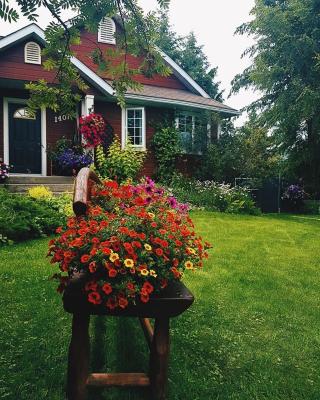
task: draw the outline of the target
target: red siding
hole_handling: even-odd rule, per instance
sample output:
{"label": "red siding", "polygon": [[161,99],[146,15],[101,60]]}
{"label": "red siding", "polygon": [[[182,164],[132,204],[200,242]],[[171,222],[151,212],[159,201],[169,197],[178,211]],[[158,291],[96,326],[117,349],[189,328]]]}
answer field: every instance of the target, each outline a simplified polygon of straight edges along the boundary
{"label": "red siding", "polygon": [[[52,110],[47,110],[46,120],[47,124],[46,123],[47,131],[47,146],[49,149],[53,147],[57,140],[62,139],[60,138],[65,137],[71,140],[76,132],[77,126],[76,120],[63,120],[59,121],[58,119],[59,115],[55,114]],[[49,158],[47,158],[47,171],[48,175],[52,174],[51,162]],[[57,119],[54,118],[57,117]]]}
{"label": "red siding", "polygon": [[14,79],[26,81],[35,81],[39,79],[44,79],[50,82],[54,82],[55,77],[55,73],[52,71],[45,71],[41,65],[30,64],[24,63],[24,44],[30,40],[26,41],[18,44],[8,49],[1,53],[0,64],[0,77],[3,78]]}
{"label": "red siding", "polygon": [[[147,157],[145,161],[143,170],[141,175],[154,176],[156,169],[156,164],[152,150],[152,139],[154,132],[154,124],[161,121],[167,114],[173,111],[161,108],[150,107],[146,107],[146,137]],[[118,136],[121,141],[122,122],[121,121],[121,108],[114,103],[100,102],[95,102],[95,112],[100,113],[105,119],[112,127],[114,131],[114,134]]]}
{"label": "red siding", "polygon": [[[110,44],[98,43],[97,38],[97,34],[87,32],[83,32],[81,38],[82,41],[80,45],[73,46],[77,58],[81,61],[91,69],[97,72],[97,66],[93,62],[90,57],[93,50],[99,48],[104,52],[108,49],[116,47]],[[160,75],[156,75],[152,78],[148,78],[142,75],[138,75],[134,76],[135,80],[143,84],[147,84],[156,86],[172,88],[179,89],[187,89],[172,73],[169,77],[164,77]],[[142,62],[142,58],[138,58],[128,54],[127,59],[130,68],[138,68]],[[99,72],[99,75],[106,79],[111,79],[107,72],[103,73]],[[118,65],[122,60],[118,59],[119,60],[113,60],[114,65]]]}

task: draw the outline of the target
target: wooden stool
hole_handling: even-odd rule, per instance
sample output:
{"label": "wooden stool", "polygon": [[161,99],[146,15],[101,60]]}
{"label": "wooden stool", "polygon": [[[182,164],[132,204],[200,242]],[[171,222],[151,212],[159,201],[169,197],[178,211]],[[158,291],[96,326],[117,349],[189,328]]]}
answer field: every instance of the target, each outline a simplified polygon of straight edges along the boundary
{"label": "wooden stool", "polygon": [[[110,311],[105,307],[89,305],[81,289],[81,277],[76,277],[66,289],[64,296],[64,307],[66,311],[73,314],[72,331],[72,336],[69,349],[67,395],[67,400],[86,400],[86,386],[151,386],[151,398],[155,400],[164,400],[166,396],[167,376],[169,353],[169,320],[185,311],[193,302],[194,298],[190,291],[180,282],[168,286],[160,295],[151,297],[148,304],[139,303],[124,310]],[[126,317],[139,317],[150,351],[149,373],[89,373],[90,349],[89,327],[90,315]],[[148,318],[155,318],[154,330]]]}
{"label": "wooden stool", "polygon": [[[67,400],[86,400],[86,386],[151,386],[152,400],[165,400],[169,352],[169,318],[178,316],[191,306],[194,300],[192,293],[180,282],[172,283],[158,295],[151,296],[147,304],[139,302],[135,305],[131,305],[125,309],[112,311],[103,306],[92,305],[88,302],[83,289],[87,276],[78,274],[73,275],[64,293],[63,300],[65,310],[73,314],[71,343],[69,349],[67,387]],[[126,317],[138,317],[150,349],[149,373],[93,373],[89,374],[90,350],[89,325],[91,315]],[[78,216],[84,215],[87,209],[91,186],[93,182],[99,183],[99,179],[95,173],[88,168],[83,168],[79,172],[75,182],[73,204],[74,213]],[[154,330],[151,324],[149,318],[155,318]]]}

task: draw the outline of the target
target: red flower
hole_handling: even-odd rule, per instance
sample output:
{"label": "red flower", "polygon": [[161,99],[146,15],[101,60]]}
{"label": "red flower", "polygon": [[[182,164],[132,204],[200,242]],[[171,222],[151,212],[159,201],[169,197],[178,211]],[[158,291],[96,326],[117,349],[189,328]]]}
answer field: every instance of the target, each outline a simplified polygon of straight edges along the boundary
{"label": "red flower", "polygon": [[96,305],[101,304],[102,301],[101,296],[98,292],[93,292],[89,293],[88,297],[88,301],[91,303]]}
{"label": "red flower", "polygon": [[120,308],[124,309],[125,308],[126,308],[128,304],[128,300],[126,298],[122,297],[119,299],[119,304]]}
{"label": "red flower", "polygon": [[161,248],[157,248],[155,251],[155,252],[158,256],[162,256],[163,254],[163,250]]}
{"label": "red flower", "polygon": [[112,268],[112,269],[109,270],[109,277],[113,278],[117,275],[117,271],[116,270]]}
{"label": "red flower", "polygon": [[87,263],[90,259],[91,258],[90,255],[86,254],[84,254],[83,256],[82,254],[81,261],[83,263]]}
{"label": "red flower", "polygon": [[143,289],[145,289],[147,293],[147,294],[151,294],[154,290],[154,288],[152,284],[147,281],[143,284]]}
{"label": "red flower", "polygon": [[149,295],[147,294],[141,294],[140,297],[141,302],[146,303],[149,301]]}
{"label": "red flower", "polygon": [[96,268],[96,263],[97,262],[93,261],[89,264],[89,271],[92,273],[96,272],[97,266]]}
{"label": "red flower", "polygon": [[106,305],[110,310],[112,310],[116,308],[117,304],[114,298],[113,297],[109,297],[111,298],[108,298]]}
{"label": "red flower", "polygon": [[112,287],[109,283],[105,283],[102,287],[103,292],[107,295],[109,295],[112,291]]}

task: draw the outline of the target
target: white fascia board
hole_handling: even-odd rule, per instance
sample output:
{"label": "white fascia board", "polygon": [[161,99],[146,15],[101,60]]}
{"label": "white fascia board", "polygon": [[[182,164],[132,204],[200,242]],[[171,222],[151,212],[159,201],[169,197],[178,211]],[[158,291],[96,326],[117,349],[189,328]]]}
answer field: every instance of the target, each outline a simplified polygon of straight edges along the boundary
{"label": "white fascia board", "polygon": [[45,44],[45,35],[43,30],[37,25],[33,23],[23,28],[8,35],[1,39],[0,40],[0,50],[4,49],[9,46],[27,37],[32,35],[36,35],[40,41],[44,44]]}
{"label": "white fascia board", "polygon": [[108,95],[114,96],[114,90],[110,84],[109,84],[100,77],[83,63],[75,57],[71,57],[71,61],[72,63],[80,72],[86,79],[105,94]]}
{"label": "white fascia board", "polygon": [[176,62],[159,48],[157,47],[158,51],[167,63],[173,70],[175,74],[181,80],[185,83],[189,84],[195,91],[203,97],[208,98],[210,98],[210,96],[192,79],[190,75],[185,72]]}
{"label": "white fascia board", "polygon": [[126,99],[137,100],[147,102],[152,102],[156,103],[173,105],[192,108],[201,109],[236,115],[242,114],[238,111],[232,109],[216,107],[214,106],[200,104],[184,101],[178,100],[168,99],[153,97],[142,96],[140,95],[129,94],[125,96]]}

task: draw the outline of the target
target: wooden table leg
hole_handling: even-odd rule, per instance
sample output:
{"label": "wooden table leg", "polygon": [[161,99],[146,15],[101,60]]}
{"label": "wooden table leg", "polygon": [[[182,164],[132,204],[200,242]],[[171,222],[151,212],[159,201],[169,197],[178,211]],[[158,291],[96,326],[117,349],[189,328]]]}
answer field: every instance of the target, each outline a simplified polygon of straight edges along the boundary
{"label": "wooden table leg", "polygon": [[149,371],[151,387],[152,397],[153,400],[165,400],[166,396],[167,380],[167,376],[169,356],[169,348],[170,344],[169,335],[169,318],[158,318],[155,320],[153,340],[151,346]]}
{"label": "wooden table leg", "polygon": [[90,316],[85,314],[73,314],[72,329],[72,336],[69,348],[68,363],[67,390],[67,400],[86,400],[86,384],[89,373],[90,351],[89,324],[90,320]]}

